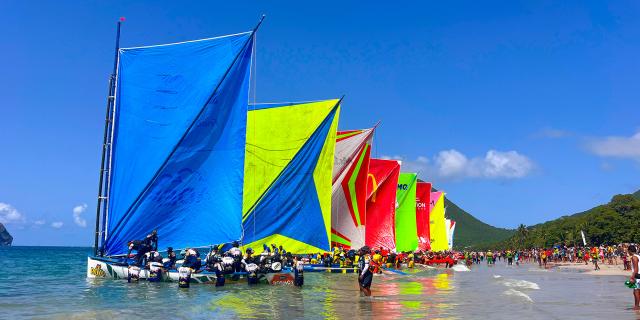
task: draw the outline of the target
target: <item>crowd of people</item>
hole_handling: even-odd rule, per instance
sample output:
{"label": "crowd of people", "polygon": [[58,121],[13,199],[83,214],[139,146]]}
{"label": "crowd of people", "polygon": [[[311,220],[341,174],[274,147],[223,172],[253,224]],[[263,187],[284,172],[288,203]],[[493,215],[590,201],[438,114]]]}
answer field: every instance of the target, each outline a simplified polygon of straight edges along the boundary
{"label": "crowd of people", "polygon": [[142,240],[129,241],[128,246],[127,261],[134,260],[131,265],[148,269],[155,264],[166,270],[174,270],[179,256],[182,261],[181,267],[189,268],[196,273],[207,271],[215,273],[217,286],[224,285],[225,275],[242,273],[249,273],[248,280],[250,284],[256,283],[258,273],[279,272],[284,267],[290,268],[295,274],[295,286],[302,286],[304,282],[304,265],[308,264],[330,268],[357,268],[360,291],[365,295],[369,295],[374,274],[381,273],[386,269],[412,268],[417,264],[450,267],[462,260],[469,267],[482,263],[493,265],[499,262],[516,266],[522,263],[536,263],[543,269],[559,264],[593,264],[594,270],[600,270],[600,264],[621,265],[623,269],[631,271],[629,286],[634,288],[635,307],[640,308],[640,275],[638,271],[638,248],[632,244],[590,246],[556,246],[545,248],[516,249],[477,251],[461,251],[434,252],[418,250],[414,252],[396,252],[382,247],[374,249],[365,246],[357,250],[344,248],[338,244],[331,252],[303,255],[293,255],[280,246],[264,244],[262,252],[257,254],[252,248],[241,249],[238,242],[210,247],[208,253],[202,258],[198,248],[186,248],[178,254],[171,247],[167,247],[165,257],[158,250],[158,232],[154,230]]}
{"label": "crowd of people", "polygon": [[228,244],[209,246],[207,255],[202,255],[199,251],[208,248],[186,248],[177,254],[172,247],[168,247],[164,257],[158,249],[158,232],[154,230],[142,240],[133,240],[128,243],[128,252],[125,259],[130,266],[143,269],[152,270],[156,267],[166,271],[178,269],[176,263],[180,262],[180,268],[190,268],[190,272],[197,273],[205,271],[216,273],[216,286],[223,286],[225,282],[225,275],[232,275],[238,277],[240,273],[246,273],[249,284],[256,284],[260,274],[265,274],[269,272],[280,272],[284,266],[291,268],[295,274],[294,284],[300,287],[303,283],[302,257],[292,255],[281,246],[263,244],[263,251],[259,253],[250,248],[241,249],[238,241]]}
{"label": "crowd of people", "polygon": [[503,250],[473,251],[463,252],[464,260],[470,265],[476,264],[486,261],[489,265],[493,264],[497,261],[504,261],[509,265],[532,262],[537,263],[541,267],[549,267],[551,263],[582,263],[587,264],[592,263],[595,270],[599,270],[601,264],[618,265],[622,265],[624,270],[631,270],[631,254],[628,249],[630,244],[621,244],[617,245],[585,246],[557,246],[546,248],[534,248],[522,250],[515,250],[511,249]]}

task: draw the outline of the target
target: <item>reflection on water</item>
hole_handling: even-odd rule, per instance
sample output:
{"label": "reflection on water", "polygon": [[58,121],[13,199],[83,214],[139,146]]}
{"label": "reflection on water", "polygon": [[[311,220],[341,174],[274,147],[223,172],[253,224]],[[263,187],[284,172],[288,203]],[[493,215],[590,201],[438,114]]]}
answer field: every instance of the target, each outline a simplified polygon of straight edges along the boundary
{"label": "reflection on water", "polygon": [[498,264],[492,267],[474,266],[470,272],[424,269],[406,270],[406,275],[392,274],[373,277],[372,297],[361,297],[357,283],[357,274],[306,273],[304,288],[260,285],[253,287],[241,283],[218,288],[212,285],[194,285],[187,289],[178,289],[176,284],[141,282],[133,285],[124,281],[85,279],[86,257],[90,250],[74,248],[0,248],[0,307],[2,318],[117,319],[174,319],[231,319],[244,318],[267,319],[405,319],[422,318],[443,319],[478,318],[507,319],[522,318],[581,319],[601,317],[611,319],[635,319],[638,314],[627,309],[631,306],[631,291],[622,286],[626,277],[594,277],[577,273],[539,272],[537,266],[529,265],[514,267]]}

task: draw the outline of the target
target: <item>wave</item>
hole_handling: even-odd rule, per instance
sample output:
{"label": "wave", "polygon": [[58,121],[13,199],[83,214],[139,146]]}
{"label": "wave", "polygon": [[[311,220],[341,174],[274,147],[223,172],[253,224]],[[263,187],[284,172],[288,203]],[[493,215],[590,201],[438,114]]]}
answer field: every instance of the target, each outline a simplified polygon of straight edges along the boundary
{"label": "wave", "polygon": [[464,265],[456,264],[451,268],[452,270],[460,272],[461,271],[470,271],[470,269]]}
{"label": "wave", "polygon": [[505,291],[502,293],[509,296],[513,296],[520,297],[527,301],[531,303],[533,303],[533,300],[526,294],[520,291],[513,289],[509,289]]}
{"label": "wave", "polygon": [[493,275],[493,278],[496,279],[502,278],[502,276],[500,275]]}
{"label": "wave", "polygon": [[510,279],[506,279],[503,283],[505,286],[515,288],[526,289],[539,290],[540,288],[538,284],[536,283],[524,280]]}

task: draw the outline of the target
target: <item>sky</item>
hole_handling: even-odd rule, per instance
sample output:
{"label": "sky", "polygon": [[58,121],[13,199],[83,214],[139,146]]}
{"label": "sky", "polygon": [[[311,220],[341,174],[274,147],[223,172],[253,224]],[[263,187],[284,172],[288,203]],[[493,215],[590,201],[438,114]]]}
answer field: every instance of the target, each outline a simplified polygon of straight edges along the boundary
{"label": "sky", "polygon": [[494,226],[513,228],[521,223],[530,225],[578,212],[609,201],[612,195],[640,190],[640,58],[640,1],[503,1],[401,2],[324,1],[313,4],[296,1],[181,2],[177,1],[0,1],[2,35],[0,97],[0,219],[15,237],[14,245],[92,245],[98,176],[108,76],[112,67],[116,20],[126,16],[122,32],[122,47],[169,43],[252,30],[262,13],[268,15],[257,36],[256,99],[259,103],[337,98],[345,94],[339,125],[341,129],[367,128],[381,121],[375,137],[373,156],[402,159],[404,171],[416,171],[469,213]]}

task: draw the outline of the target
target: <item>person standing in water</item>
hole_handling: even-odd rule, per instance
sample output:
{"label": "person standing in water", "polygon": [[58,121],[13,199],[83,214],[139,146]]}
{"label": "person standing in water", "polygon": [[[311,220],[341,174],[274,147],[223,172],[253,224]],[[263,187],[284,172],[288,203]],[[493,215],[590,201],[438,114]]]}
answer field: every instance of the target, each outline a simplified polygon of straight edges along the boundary
{"label": "person standing in water", "polygon": [[595,267],[594,270],[600,270],[600,268],[598,264],[598,259],[599,251],[597,247],[593,247],[591,250],[591,256],[593,263]]}
{"label": "person standing in water", "polygon": [[630,245],[628,249],[631,256],[631,266],[632,274],[631,272],[630,282],[635,283],[636,286],[633,291],[634,299],[634,310],[640,310],[640,284],[639,265],[639,261],[640,257],[637,253],[637,249],[635,245]]}
{"label": "person standing in water", "polygon": [[512,250],[507,250],[506,254],[507,260],[508,265],[512,265],[513,263],[513,255],[511,251]]}
{"label": "person standing in water", "polygon": [[375,261],[374,263],[371,257],[369,248],[366,246],[360,249],[361,258],[359,260],[359,275],[358,279],[359,283],[360,291],[364,293],[365,296],[370,296],[371,292],[370,288],[372,283],[373,277],[373,272]]}

